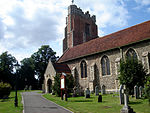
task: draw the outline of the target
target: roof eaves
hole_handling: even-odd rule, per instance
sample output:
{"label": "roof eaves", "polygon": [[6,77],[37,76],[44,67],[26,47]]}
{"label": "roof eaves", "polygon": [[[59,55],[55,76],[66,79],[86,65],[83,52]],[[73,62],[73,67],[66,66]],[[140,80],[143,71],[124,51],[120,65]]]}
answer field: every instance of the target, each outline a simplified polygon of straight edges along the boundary
{"label": "roof eaves", "polygon": [[65,60],[59,63],[62,63],[67,62],[72,60],[81,58],[86,56],[90,56],[96,54],[108,51],[118,48],[119,48],[130,45],[140,42],[147,40],[149,40],[150,38],[150,37],[143,40],[140,40],[135,42],[129,43],[122,46],[115,47],[110,49],[105,50],[96,52],[94,53],[84,55],[77,57],[67,60]]}

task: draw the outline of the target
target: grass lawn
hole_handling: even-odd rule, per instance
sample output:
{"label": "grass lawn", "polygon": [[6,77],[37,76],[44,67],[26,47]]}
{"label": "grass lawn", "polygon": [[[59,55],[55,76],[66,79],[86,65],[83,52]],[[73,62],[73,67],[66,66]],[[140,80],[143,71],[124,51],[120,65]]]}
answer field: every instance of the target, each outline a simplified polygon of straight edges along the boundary
{"label": "grass lawn", "polygon": [[[98,97],[93,95],[90,96],[92,97],[87,99],[84,97],[70,97],[67,102],[60,99],[60,97],[56,97],[55,95],[45,94],[44,97],[62,106],[63,106],[68,109],[76,113],[120,113],[121,108],[122,110],[123,105],[120,105],[119,99],[118,95],[113,96],[113,94],[109,94],[105,95],[102,96],[103,100],[103,102],[102,103],[98,103],[97,100]],[[135,98],[130,98],[130,102],[129,104],[133,109],[136,113],[150,113],[150,106],[148,104],[148,100],[146,99],[140,99],[136,100]]]}
{"label": "grass lawn", "polygon": [[20,93],[23,91],[18,91],[18,107],[15,107],[14,104],[15,95],[15,91],[12,91],[8,99],[0,99],[0,113],[22,113],[23,107],[22,103],[21,102],[22,98]]}

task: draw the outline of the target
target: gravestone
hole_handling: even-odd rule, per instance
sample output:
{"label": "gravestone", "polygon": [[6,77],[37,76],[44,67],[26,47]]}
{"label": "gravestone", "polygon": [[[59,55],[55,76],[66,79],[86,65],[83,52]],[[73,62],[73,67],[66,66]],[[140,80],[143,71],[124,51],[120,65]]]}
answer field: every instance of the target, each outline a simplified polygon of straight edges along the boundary
{"label": "gravestone", "polygon": [[134,87],[134,95],[137,100],[139,97],[139,89],[137,85]]}
{"label": "gravestone", "polygon": [[28,90],[28,85],[26,85],[24,89],[25,91]]}
{"label": "gravestone", "polygon": [[32,90],[32,86],[30,84],[29,89],[30,90]]}
{"label": "gravestone", "polygon": [[54,95],[55,95],[55,93],[53,89],[51,94]]}
{"label": "gravestone", "polygon": [[77,97],[79,92],[78,93],[78,88],[75,86],[73,89],[73,97]]}
{"label": "gravestone", "polygon": [[90,98],[90,91],[88,87],[85,91],[85,98]]}
{"label": "gravestone", "polygon": [[98,102],[102,102],[102,95],[99,95],[98,98]]}
{"label": "gravestone", "polygon": [[141,85],[139,88],[139,97],[142,98],[143,88]]}
{"label": "gravestone", "polygon": [[102,85],[101,91],[102,95],[105,94],[106,94],[105,87],[105,85]]}
{"label": "gravestone", "polygon": [[120,85],[119,94],[120,100],[120,104],[124,104],[124,98],[123,89],[123,85]]}
{"label": "gravestone", "polygon": [[97,85],[95,88],[95,96],[98,96],[99,94],[99,89]]}
{"label": "gravestone", "polygon": [[124,85],[123,88],[122,93],[124,93],[124,105],[122,109],[121,108],[121,113],[135,113],[131,107],[129,106],[128,105],[128,97],[127,93],[126,88]]}

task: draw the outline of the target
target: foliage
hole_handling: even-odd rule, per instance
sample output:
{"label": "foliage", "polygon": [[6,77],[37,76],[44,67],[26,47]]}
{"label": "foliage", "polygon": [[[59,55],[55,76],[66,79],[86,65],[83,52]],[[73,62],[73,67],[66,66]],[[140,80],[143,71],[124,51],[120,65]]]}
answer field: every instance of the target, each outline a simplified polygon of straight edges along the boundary
{"label": "foliage", "polygon": [[44,78],[44,74],[49,60],[51,59],[52,62],[55,62],[57,58],[55,55],[56,55],[56,52],[53,51],[49,46],[50,45],[43,45],[43,47],[42,45],[40,49],[39,47],[39,50],[33,54],[32,54],[31,58],[33,59],[35,67],[35,73],[38,77],[39,82],[39,86],[41,89],[43,82]]}
{"label": "foliage", "polygon": [[8,83],[0,82],[0,98],[8,98],[8,97],[10,94],[11,89],[11,85]]}
{"label": "foliage", "polygon": [[58,74],[54,77],[54,84],[52,88],[54,92],[56,95],[57,96],[61,96],[60,83],[60,76],[62,75]]}
{"label": "foliage", "polygon": [[[54,81],[53,90],[56,95],[57,96],[61,96],[60,84],[60,80],[61,74],[57,74],[54,78]],[[72,91],[74,86],[74,80],[73,76],[68,74],[66,77],[66,83],[67,93],[69,96]]]}
{"label": "foliage", "polygon": [[147,79],[147,81],[145,85],[145,95],[147,99],[148,97],[149,103],[150,105],[150,76],[148,76]]}
{"label": "foliage", "polygon": [[9,52],[5,52],[1,54],[0,57],[0,80],[4,82],[8,82],[9,83],[13,86],[14,82],[14,77],[15,79],[13,72],[14,66],[17,62],[17,61],[14,56],[13,56],[10,54],[7,53]]}
{"label": "foliage", "polygon": [[21,69],[19,71],[20,78],[19,79],[20,89],[24,89],[26,85],[27,86],[32,86],[32,89],[36,89],[37,85],[36,87],[37,81],[37,79],[36,81],[34,74],[35,76],[35,67],[34,62],[32,58],[24,58],[21,62]]}
{"label": "foliage", "polygon": [[146,78],[147,75],[146,70],[143,66],[142,63],[137,60],[138,59],[132,58],[125,58],[124,60],[122,59],[120,63],[120,67],[119,72],[120,72],[119,76],[120,84],[126,85],[127,89],[127,92],[128,90],[129,94],[133,94],[133,90],[135,85],[140,86],[144,86],[144,85]]}

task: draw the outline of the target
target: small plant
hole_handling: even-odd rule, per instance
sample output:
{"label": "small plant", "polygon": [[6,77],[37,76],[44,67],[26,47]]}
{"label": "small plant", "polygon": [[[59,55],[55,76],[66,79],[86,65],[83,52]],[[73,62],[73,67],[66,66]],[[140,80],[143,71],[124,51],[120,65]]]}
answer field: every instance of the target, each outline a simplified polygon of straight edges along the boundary
{"label": "small plant", "polygon": [[10,94],[11,88],[12,88],[10,84],[8,83],[0,82],[0,99],[4,98],[8,98],[8,97]]}

